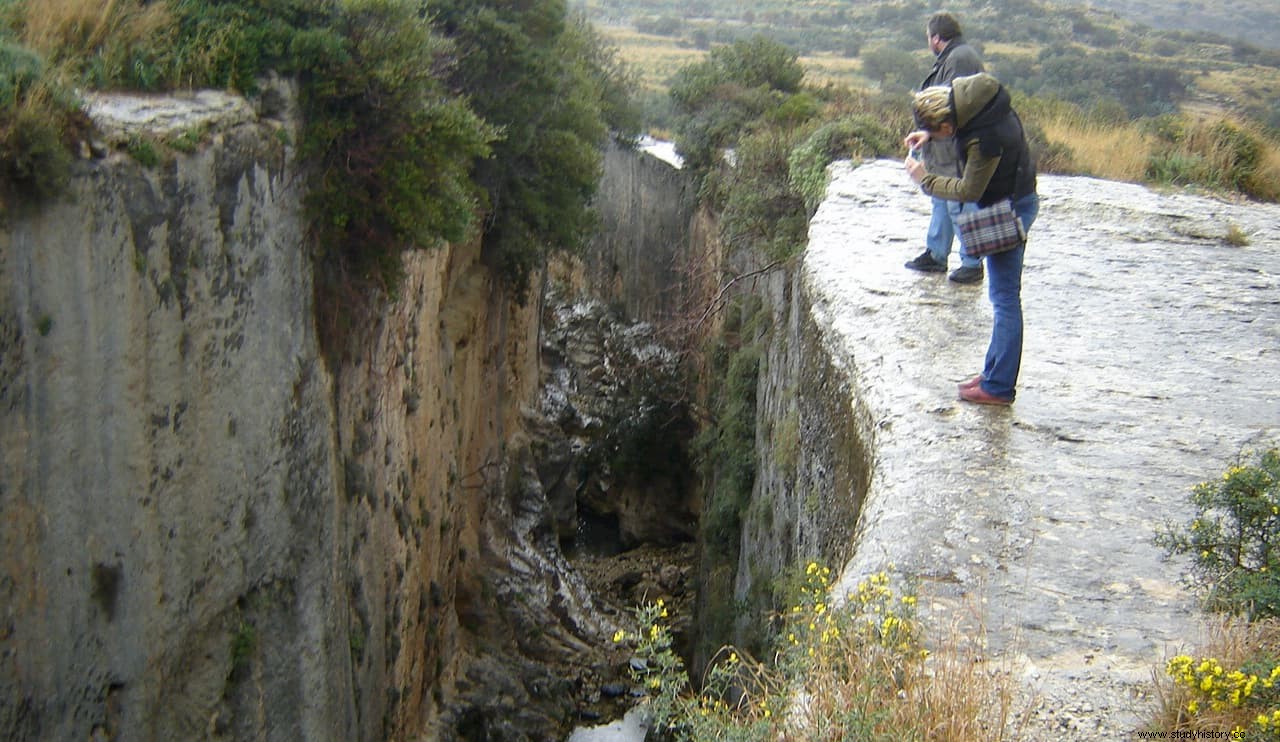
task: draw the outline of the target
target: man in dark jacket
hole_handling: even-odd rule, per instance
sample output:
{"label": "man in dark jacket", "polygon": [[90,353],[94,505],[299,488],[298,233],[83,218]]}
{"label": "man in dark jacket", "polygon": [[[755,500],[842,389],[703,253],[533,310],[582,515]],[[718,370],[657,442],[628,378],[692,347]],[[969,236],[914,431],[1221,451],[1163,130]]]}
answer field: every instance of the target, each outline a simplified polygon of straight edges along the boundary
{"label": "man in dark jacket", "polygon": [[[926,30],[930,50],[936,55],[935,64],[919,88],[950,84],[955,78],[972,75],[983,71],[983,64],[977,52],[964,41],[959,22],[950,13],[938,12],[930,17]],[[963,204],[934,197],[932,201],[932,217],[926,237],[926,249],[921,255],[905,264],[908,268],[928,272],[945,272],[953,241],[956,237],[953,220]],[[946,177],[958,177],[960,170],[954,149],[949,142],[928,142],[920,153],[928,171]],[[977,283],[983,279],[982,260],[965,255],[961,248],[961,266],[950,275],[951,280],[958,283]]]}

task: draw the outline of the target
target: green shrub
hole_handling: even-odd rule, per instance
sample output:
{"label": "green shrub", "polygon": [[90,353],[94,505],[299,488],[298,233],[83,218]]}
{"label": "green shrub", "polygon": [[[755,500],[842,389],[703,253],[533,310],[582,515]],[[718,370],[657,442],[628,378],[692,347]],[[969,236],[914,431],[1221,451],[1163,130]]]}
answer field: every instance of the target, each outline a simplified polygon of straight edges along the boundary
{"label": "green shrub", "polygon": [[43,75],[45,65],[43,59],[33,51],[10,41],[0,41],[0,109],[9,110],[26,98],[25,93],[33,88]]}
{"label": "green shrub", "polygon": [[756,421],[756,399],[761,353],[755,346],[750,344],[729,355],[722,383],[714,392],[714,423],[698,437],[696,445],[703,468],[712,484],[708,493],[701,526],[705,540],[714,555],[735,554],[741,529],[741,520],[749,502],[757,471],[755,445]]}
{"label": "green shrub", "polygon": [[231,639],[230,652],[231,663],[233,672],[240,671],[247,667],[257,647],[258,639],[255,627],[250,623],[241,620]]}
{"label": "green shrub", "polygon": [[71,156],[61,139],[58,111],[48,106],[35,105],[21,107],[7,123],[1,156],[6,165],[10,186],[30,199],[39,200],[54,196],[62,191],[69,177]]}
{"label": "green shrub", "polygon": [[808,216],[804,196],[791,185],[789,160],[793,144],[800,135],[800,131],[775,127],[762,127],[759,131],[743,137],[736,150],[738,163],[721,174],[724,197],[720,228],[721,240],[733,251],[754,250],[772,260],[785,260],[798,253],[807,242]]}
{"label": "green shrub", "polygon": [[788,158],[788,179],[792,186],[802,197],[809,215],[814,212],[825,196],[827,181],[827,167],[833,160],[844,157],[857,158],[894,153],[898,148],[895,134],[870,115],[863,114],[827,122],[818,127],[809,137],[792,151]]}
{"label": "green shrub", "polygon": [[127,142],[126,148],[131,157],[145,168],[154,168],[160,165],[163,159],[160,151],[155,142],[145,136],[135,135]]}
{"label": "green shrub", "polygon": [[1224,186],[1249,195],[1260,195],[1253,189],[1263,156],[1263,143],[1257,135],[1233,123],[1226,121],[1219,121],[1210,128],[1211,141],[1220,174],[1218,178]]}
{"label": "green shrub", "polygon": [[750,124],[770,112],[783,108],[791,95],[797,93],[804,73],[795,53],[778,43],[757,35],[751,39],[712,49],[705,60],[682,68],[671,82],[670,92],[677,114],[676,143],[687,167],[696,172],[703,172],[717,164],[722,149],[735,146],[742,135],[750,130]]}
{"label": "green shrub", "polygon": [[636,126],[639,117],[622,104],[626,85],[618,66],[582,17],[568,18],[566,0],[532,0],[518,4],[497,0],[428,0],[425,5],[444,34],[454,42],[456,63],[449,73],[454,89],[466,91],[471,107],[487,122],[502,132],[492,146],[493,157],[476,161],[474,177],[485,193],[484,259],[523,297],[530,276],[553,250],[577,249],[594,223],[588,204],[595,192],[602,165],[602,147],[611,128],[617,131]]}
{"label": "green shrub", "polygon": [[474,224],[478,194],[469,177],[473,159],[487,155],[492,133],[467,106],[465,100],[450,94],[438,70],[448,60],[451,48],[419,15],[414,5],[400,0],[352,0],[332,29],[312,29],[294,36],[289,48],[315,70],[302,92],[302,108],[309,122],[301,141],[301,154],[318,165],[307,201],[325,259],[340,262],[342,280],[375,285],[394,293],[401,272],[400,251],[411,247],[432,248],[444,241],[463,241]]}
{"label": "green shrub", "polygon": [[1198,154],[1166,149],[1153,153],[1148,160],[1145,177],[1154,183],[1170,185],[1189,185],[1202,183],[1209,179],[1209,169],[1203,157]]}
{"label": "green shrub", "polygon": [[1280,616],[1280,448],[1272,448],[1256,455],[1253,463],[1233,465],[1218,479],[1200,483],[1192,490],[1191,499],[1199,514],[1184,527],[1168,525],[1156,537],[1155,542],[1172,554],[1191,555],[1195,574],[1207,591],[1206,607],[1211,610],[1245,614],[1249,617]]}
{"label": "green shrub", "polygon": [[1147,165],[1146,177],[1154,182],[1179,185],[1197,185],[1209,188],[1231,190],[1269,201],[1280,195],[1280,187],[1276,187],[1274,174],[1264,169],[1266,145],[1260,134],[1248,128],[1226,120],[1220,120],[1210,123],[1193,123],[1180,117],[1166,116],[1152,121],[1145,129],[1158,140]]}
{"label": "green shrub", "polygon": [[[301,37],[315,33],[327,34],[329,29],[340,25],[345,10],[358,17],[360,3],[342,3],[322,0],[171,0],[171,7],[178,26],[175,48],[156,76],[160,85],[229,88],[249,94],[256,92],[258,76],[271,69],[288,74],[313,72],[309,65],[319,60],[308,58],[295,47]],[[310,79],[322,81],[325,74],[321,72]]]}

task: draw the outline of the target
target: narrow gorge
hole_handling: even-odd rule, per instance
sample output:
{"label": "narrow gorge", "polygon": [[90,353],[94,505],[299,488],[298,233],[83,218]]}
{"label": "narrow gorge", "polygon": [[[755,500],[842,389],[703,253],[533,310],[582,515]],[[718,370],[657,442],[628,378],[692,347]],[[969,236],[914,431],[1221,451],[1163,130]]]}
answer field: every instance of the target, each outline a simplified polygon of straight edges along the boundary
{"label": "narrow gorge", "polygon": [[[752,648],[774,607],[775,578],[810,559],[832,566],[845,590],[877,570],[921,587],[924,614],[958,621],[1017,678],[1030,710],[1011,738],[1095,740],[1124,736],[1151,702],[1144,685],[1167,651],[1197,638],[1191,597],[1149,538],[1157,523],[1186,515],[1185,491],[1240,451],[1280,435],[1276,207],[1048,175],[1026,269],[1027,352],[1017,406],[979,411],[956,402],[953,387],[980,358],[990,317],[984,294],[902,271],[928,221],[927,204],[893,161],[837,162],[803,256],[783,265],[728,249],[685,173],[639,149],[610,147],[598,196],[600,231],[586,251],[550,264],[527,296],[514,296],[487,267],[476,243],[405,253],[405,282],[376,318],[363,320],[322,289],[307,244],[294,86],[276,79],[251,101],[217,93],[93,101],[101,139],[85,143],[68,196],[12,218],[0,232],[0,735],[6,739],[563,740],[573,728],[619,717],[633,702],[625,654],[610,641],[639,601],[669,599],[681,649],[695,670],[725,641]],[[124,152],[132,137],[155,130],[201,132],[200,145],[148,168]],[[323,344],[322,316],[349,321],[341,344]]]}
{"label": "narrow gorge", "polygon": [[[822,431],[823,451],[799,446],[799,428],[821,401],[798,391],[812,337],[791,304],[802,301],[789,274],[774,270],[741,287],[757,292],[756,313],[775,328],[762,352],[759,409],[786,431],[759,428],[756,457],[767,463],[786,445],[785,463],[761,467],[760,491],[776,491],[751,512],[739,566],[699,557],[700,484],[686,457],[697,402],[671,341],[716,332],[722,313],[708,311],[725,269],[712,215],[698,210],[693,187],[678,169],[633,149],[610,150],[598,202],[604,229],[584,256],[552,265],[529,300],[507,293],[470,243],[405,254],[405,284],[380,317],[351,329],[336,353],[322,354],[316,302],[339,301],[320,290],[306,246],[293,88],[277,80],[251,101],[213,93],[165,98],[101,98],[90,107],[102,139],[86,144],[68,196],[10,221],[0,236],[0,597],[0,732],[10,739],[556,739],[580,722],[617,715],[634,699],[601,691],[625,682],[626,659],[609,642],[635,600],[669,596],[681,603],[691,652],[693,626],[729,595],[765,597],[759,585],[802,553],[843,551],[851,521],[816,518],[815,496],[845,510],[844,483],[862,476],[845,454],[844,430]],[[204,132],[199,146],[148,168],[125,153],[131,136],[187,130]],[[820,369],[806,387],[845,400],[848,393]],[[608,560],[627,549],[631,562]]]}

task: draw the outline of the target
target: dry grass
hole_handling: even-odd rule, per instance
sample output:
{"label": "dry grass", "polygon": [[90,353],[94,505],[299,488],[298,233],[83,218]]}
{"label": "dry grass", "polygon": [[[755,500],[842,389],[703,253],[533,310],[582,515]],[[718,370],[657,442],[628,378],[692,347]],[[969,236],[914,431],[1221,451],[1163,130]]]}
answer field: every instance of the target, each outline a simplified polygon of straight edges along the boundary
{"label": "dry grass", "polygon": [[860,59],[846,57],[834,54],[819,54],[801,57],[797,59],[805,71],[805,83],[815,86],[823,86],[830,84],[837,86],[845,86],[856,89],[870,87],[870,82],[861,75],[862,63]]}
{"label": "dry grass", "polygon": [[899,709],[912,717],[912,723],[928,739],[963,740],[992,740],[1017,739],[1030,712],[1029,699],[1020,697],[1015,674],[1008,660],[992,658],[974,637],[985,637],[986,631],[980,614],[972,612],[969,620],[956,620],[941,628],[936,647],[928,662],[921,664],[919,676],[908,678],[905,689],[908,703]]}
{"label": "dry grass", "polygon": [[[640,73],[640,82],[645,89],[666,92],[670,78],[683,67],[701,61],[707,54],[706,50],[679,44],[670,37],[639,32],[629,27],[604,25],[598,27],[601,34],[609,43],[617,47],[620,58]],[[798,61],[806,72],[806,84],[821,86],[829,83],[846,86],[856,89],[868,87],[870,83],[861,76],[861,60],[830,53],[799,57]]]}
{"label": "dry grass", "polygon": [[1130,125],[1118,126],[1114,124],[1088,120],[1078,114],[1066,113],[1036,119],[1050,142],[1064,144],[1071,149],[1073,169],[1076,173],[1115,181],[1138,182],[1143,179],[1150,155],[1150,141],[1135,127]]}
{"label": "dry grass", "polygon": [[648,90],[665,91],[672,76],[682,68],[701,61],[707,52],[695,48],[678,46],[668,37],[641,33],[628,27],[614,26],[599,26],[598,30],[603,38],[617,47],[620,59],[635,69],[639,73],[641,86]]}
{"label": "dry grass", "polygon": [[15,6],[22,30],[22,40],[28,46],[52,60],[84,58],[95,55],[106,42],[127,46],[152,38],[172,23],[166,5],[162,3],[144,4],[139,0],[27,0]]}
{"label": "dry grass", "polygon": [[1012,669],[987,656],[985,650],[971,639],[984,633],[964,630],[957,623],[945,630],[929,644],[934,647],[928,656],[907,657],[854,640],[836,644],[834,652],[843,662],[823,662],[821,653],[806,675],[804,702],[796,707],[798,713],[789,719],[787,739],[855,739],[864,735],[946,740],[953,742],[992,742],[1018,738],[1027,709],[1016,709],[1019,702]]}
{"label": "dry grass", "polygon": [[803,690],[793,694],[783,720],[771,719],[770,732],[757,738],[800,741],[898,738],[948,740],[952,742],[989,742],[1018,738],[1029,710],[1028,699],[1020,697],[1016,676],[1007,662],[989,657],[983,639],[986,635],[982,612],[970,606],[946,626],[929,625],[914,617],[915,597],[895,595],[881,574],[861,584],[843,608],[823,612],[821,604],[804,603],[785,619],[792,637],[791,658],[803,661],[803,670],[797,677]]}
{"label": "dry grass", "polygon": [[1264,153],[1259,168],[1256,178],[1257,184],[1256,196],[1261,199],[1273,202],[1280,202],[1280,145],[1273,143]]}

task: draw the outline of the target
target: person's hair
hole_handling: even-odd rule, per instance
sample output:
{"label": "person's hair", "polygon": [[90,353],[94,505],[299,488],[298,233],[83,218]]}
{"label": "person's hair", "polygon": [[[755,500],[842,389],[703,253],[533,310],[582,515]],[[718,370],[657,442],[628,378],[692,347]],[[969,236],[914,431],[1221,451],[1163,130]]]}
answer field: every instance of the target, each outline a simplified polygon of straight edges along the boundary
{"label": "person's hair", "polygon": [[936,35],[948,42],[962,35],[962,31],[958,20],[951,14],[947,12],[937,12],[932,15],[928,21],[927,28],[929,35]]}
{"label": "person's hair", "polygon": [[952,89],[948,86],[930,86],[913,95],[913,114],[917,127],[930,131],[935,131],[940,128],[942,124],[954,120],[954,114],[952,100]]}

